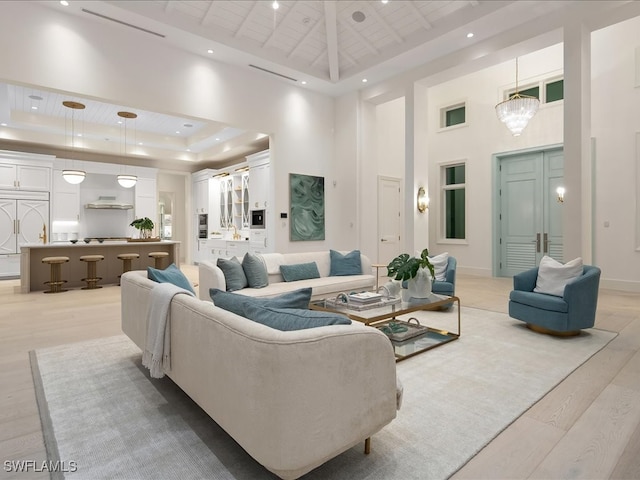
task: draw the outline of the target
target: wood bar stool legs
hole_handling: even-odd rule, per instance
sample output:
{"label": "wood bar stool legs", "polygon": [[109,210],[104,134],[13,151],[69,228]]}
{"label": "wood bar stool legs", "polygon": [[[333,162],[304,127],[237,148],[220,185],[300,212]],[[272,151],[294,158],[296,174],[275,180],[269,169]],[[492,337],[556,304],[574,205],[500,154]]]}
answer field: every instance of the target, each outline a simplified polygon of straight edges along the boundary
{"label": "wood bar stool legs", "polygon": [[151,252],[147,255],[151,258],[154,258],[155,262],[155,268],[158,269],[162,269],[163,258],[170,256],[168,252]]}
{"label": "wood bar stool legs", "polygon": [[87,262],[87,277],[81,280],[87,283],[87,287],[82,287],[82,289],[92,289],[103,288],[96,283],[103,278],[101,277],[97,277],[97,262],[104,260],[104,255],[86,255],[80,257],[80,261]]}
{"label": "wood bar stool legs", "polygon": [[[123,261],[122,275],[123,274],[127,272],[132,270],[132,261],[133,259],[137,259],[139,258],[139,254],[135,253],[124,253],[126,254],[121,254],[117,255],[117,258]],[[119,275],[118,278],[121,278],[121,275]],[[120,286],[120,281],[119,284]]]}
{"label": "wood bar stool legs", "polygon": [[62,289],[62,285],[68,281],[66,280],[62,280],[61,267],[62,263],[65,263],[69,261],[69,257],[64,257],[60,256],[58,257],[46,257],[42,259],[42,263],[46,263],[50,265],[50,281],[44,282],[45,284],[49,285],[49,290],[44,291],[44,293],[58,293],[67,291],[66,289]]}

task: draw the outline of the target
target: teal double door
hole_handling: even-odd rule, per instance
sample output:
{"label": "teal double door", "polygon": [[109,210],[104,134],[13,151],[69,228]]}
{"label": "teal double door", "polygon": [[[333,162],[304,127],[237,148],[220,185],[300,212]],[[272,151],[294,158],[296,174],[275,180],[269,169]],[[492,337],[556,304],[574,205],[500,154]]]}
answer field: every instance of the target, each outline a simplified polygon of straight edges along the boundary
{"label": "teal double door", "polygon": [[563,186],[563,152],[562,147],[548,150],[500,156],[498,160],[499,188],[499,210],[498,214],[499,256],[498,276],[512,276],[518,273],[537,266],[544,254],[562,262],[563,260],[562,212],[562,203],[558,201],[557,188]]}

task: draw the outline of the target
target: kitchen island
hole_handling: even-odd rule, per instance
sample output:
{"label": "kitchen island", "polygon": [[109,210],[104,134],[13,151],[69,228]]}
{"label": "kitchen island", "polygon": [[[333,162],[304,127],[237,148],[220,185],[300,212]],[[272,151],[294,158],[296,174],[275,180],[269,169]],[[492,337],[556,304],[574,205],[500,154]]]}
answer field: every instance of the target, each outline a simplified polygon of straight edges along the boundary
{"label": "kitchen island", "polygon": [[180,251],[179,253],[180,242],[174,241],[156,241],[152,242],[128,241],[105,241],[101,244],[95,239],[86,244],[82,239],[75,244],[68,242],[57,242],[45,244],[28,244],[21,247],[20,269],[21,293],[47,290],[48,286],[43,283],[50,279],[50,266],[42,263],[42,258],[54,256],[64,256],[69,257],[69,262],[62,264],[62,279],[67,281],[63,288],[79,288],[87,285],[81,280],[87,276],[87,264],[78,259],[84,255],[104,255],[104,260],[97,263],[97,275],[102,278],[98,285],[118,284],[119,280],[118,276],[122,273],[123,262],[116,257],[123,253],[139,253],[139,258],[132,261],[132,270],[145,270],[147,266],[154,266],[154,259],[148,257],[148,253],[156,251],[164,251],[170,254],[163,261],[163,268],[173,263],[179,266]]}

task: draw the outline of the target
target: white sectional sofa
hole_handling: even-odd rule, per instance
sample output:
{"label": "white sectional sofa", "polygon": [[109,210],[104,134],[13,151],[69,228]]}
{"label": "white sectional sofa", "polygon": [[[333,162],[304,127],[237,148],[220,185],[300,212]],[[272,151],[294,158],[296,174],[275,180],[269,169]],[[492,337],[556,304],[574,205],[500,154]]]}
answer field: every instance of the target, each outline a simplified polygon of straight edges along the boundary
{"label": "white sectional sofa", "polygon": [[[360,291],[373,289],[375,285],[375,277],[372,273],[371,260],[361,253],[360,257],[362,269],[361,275],[337,276],[329,276],[331,264],[329,251],[315,252],[291,253],[286,254],[274,253],[268,253],[262,254],[267,269],[269,284],[262,288],[245,288],[234,292],[254,297],[271,297],[305,287],[312,287],[312,299],[335,295],[342,292]],[[210,261],[204,261],[199,264],[199,297],[203,300],[210,300],[209,289],[214,288],[226,291],[226,284],[223,272],[216,264]],[[285,282],[280,272],[280,265],[290,265],[315,262],[321,278]]]}
{"label": "white sectional sofa", "polygon": [[[250,455],[267,469],[283,479],[297,478],[372,436],[395,418],[398,402],[395,358],[389,339],[378,330],[355,322],[350,325],[334,325],[291,331],[280,331],[255,322],[188,295],[176,295],[170,305],[171,368],[165,373],[185,392]],[[148,279],[145,271],[131,271],[121,277],[122,330],[144,351],[148,324],[147,315],[152,289],[158,284]]]}

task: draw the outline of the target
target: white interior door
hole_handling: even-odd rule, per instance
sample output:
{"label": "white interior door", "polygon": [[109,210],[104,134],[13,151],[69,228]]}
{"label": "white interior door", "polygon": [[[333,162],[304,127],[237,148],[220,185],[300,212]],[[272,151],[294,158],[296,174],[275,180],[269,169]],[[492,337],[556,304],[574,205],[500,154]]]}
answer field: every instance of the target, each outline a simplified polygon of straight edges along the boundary
{"label": "white interior door", "polygon": [[558,149],[544,152],[534,152],[502,158],[500,164],[500,256],[499,275],[509,277],[538,265],[543,255],[551,256],[559,261],[563,261],[562,226],[561,204],[556,201],[556,189],[563,183],[563,150]]}
{"label": "white interior door", "polygon": [[383,264],[387,264],[395,257],[401,253],[401,222],[402,218],[401,211],[402,200],[401,193],[401,180],[397,178],[383,177],[378,177],[378,256],[377,263]]}

